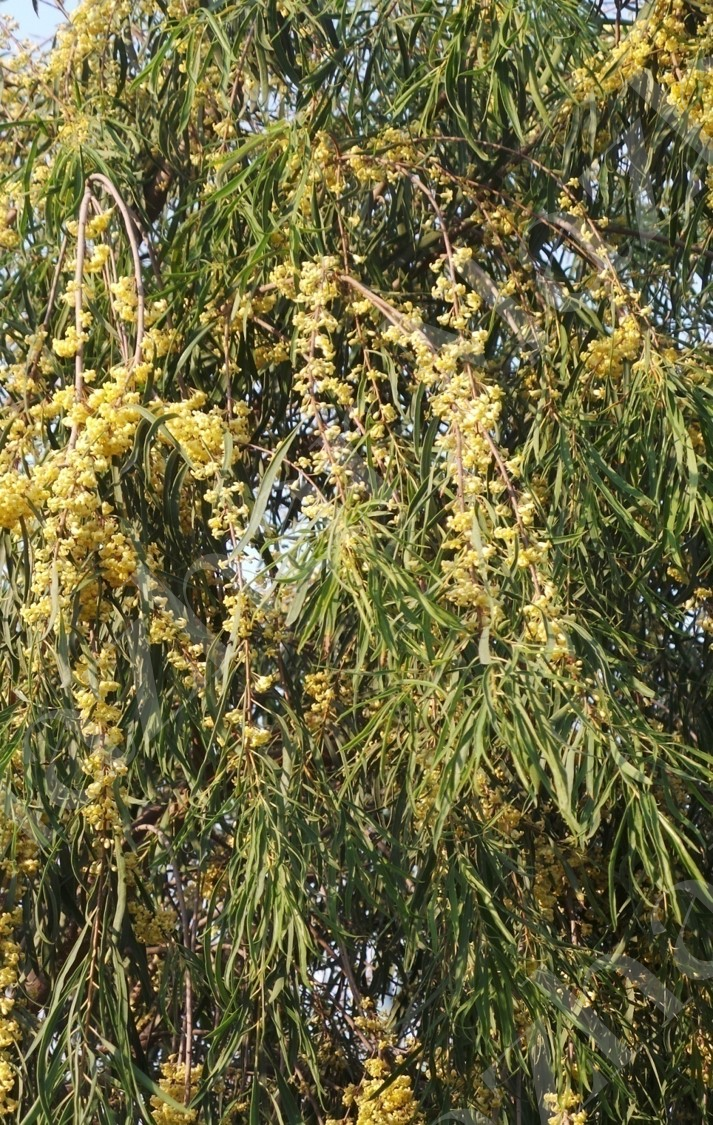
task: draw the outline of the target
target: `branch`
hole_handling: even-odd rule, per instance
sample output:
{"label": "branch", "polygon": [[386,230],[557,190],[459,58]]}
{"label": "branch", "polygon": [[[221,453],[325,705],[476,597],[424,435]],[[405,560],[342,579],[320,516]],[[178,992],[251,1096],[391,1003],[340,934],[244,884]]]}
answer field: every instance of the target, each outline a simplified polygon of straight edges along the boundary
{"label": "branch", "polygon": [[130,211],[120,194],[108,178],[99,173],[93,173],[87,179],[87,183],[98,183],[113,198],[122,216],[132,254],[137,296],[137,314],[136,337],[133,364],[137,364],[141,361],[145,319],[145,297],[142,279],[141,264],[136,226]]}

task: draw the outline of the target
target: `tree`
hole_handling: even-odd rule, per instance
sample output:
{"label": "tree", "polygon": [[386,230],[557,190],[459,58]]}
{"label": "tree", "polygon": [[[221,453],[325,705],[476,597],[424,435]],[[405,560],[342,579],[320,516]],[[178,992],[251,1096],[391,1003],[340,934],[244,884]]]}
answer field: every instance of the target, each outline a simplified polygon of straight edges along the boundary
{"label": "tree", "polygon": [[413,1125],[445,1119],[515,1122],[704,1121],[713,1062],[710,972],[712,493],[710,160],[712,15],[702,1],[658,0],[644,12],[568,0],[209,0],[81,0],[49,50],[22,49],[7,25],[2,54],[0,273],[3,307],[0,480],[3,713],[0,1115],[23,1122],[296,1122]]}

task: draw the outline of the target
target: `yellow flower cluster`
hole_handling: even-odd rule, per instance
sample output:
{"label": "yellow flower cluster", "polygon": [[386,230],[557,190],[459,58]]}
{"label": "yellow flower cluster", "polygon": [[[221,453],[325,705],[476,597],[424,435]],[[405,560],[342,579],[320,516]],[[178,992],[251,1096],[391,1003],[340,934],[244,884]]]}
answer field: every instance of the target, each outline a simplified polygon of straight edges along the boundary
{"label": "yellow flower cluster", "polygon": [[120,686],[114,679],[116,663],[116,651],[113,645],[107,645],[102,651],[90,659],[86,654],[81,655],[75,663],[74,672],[76,683],[73,688],[73,697],[78,710],[83,733],[88,738],[102,736],[105,743],[116,745],[119,740],[106,735],[107,728],[115,726],[120,718],[120,709],[107,701],[108,696],[116,692]]}
{"label": "yellow flower cluster", "polygon": [[[11,1015],[16,1003],[15,992],[20,982],[20,946],[14,936],[22,921],[22,909],[19,905],[14,910],[6,909],[0,914],[0,1118],[13,1115],[18,1105],[12,1096],[16,1082],[16,1072],[12,1062],[12,1051],[18,1049],[21,1039],[21,1027]],[[25,891],[28,879],[38,870],[38,848],[25,823],[17,815],[2,811],[0,815],[0,867],[11,886],[14,881],[13,900],[17,901]],[[10,768],[21,768],[16,760],[11,760]]]}
{"label": "yellow flower cluster", "polygon": [[684,0],[657,0],[647,11],[639,16],[621,42],[602,51],[592,59],[587,68],[577,69],[573,75],[573,89],[577,98],[616,92],[654,61],[667,62],[677,68],[681,52],[686,52],[689,38],[684,19],[686,10]]}
{"label": "yellow flower cluster", "polygon": [[220,472],[225,450],[226,424],[220,412],[216,409],[205,413],[202,409],[207,399],[203,392],[196,391],[191,397],[171,406],[171,417],[166,419],[165,430],[170,437],[161,432],[160,437],[165,444],[171,445],[171,439],[181,447],[190,464],[190,473],[197,480],[205,479]]}
{"label": "yellow flower cluster", "polygon": [[[91,780],[85,791],[87,802],[83,807],[83,814],[86,820],[102,838],[101,842],[105,848],[111,847],[115,833],[120,832],[122,823],[117,803],[117,781],[127,773],[126,763],[122,759],[104,750],[97,750],[88,755],[83,764],[84,771],[90,776]],[[126,794],[119,786],[119,793],[123,798]]]}
{"label": "yellow flower cluster", "polygon": [[303,685],[306,696],[310,698],[311,702],[305,716],[307,724],[314,732],[321,731],[329,720],[335,718],[334,706],[336,695],[333,676],[326,672],[317,672],[305,675]]}
{"label": "yellow flower cluster", "polygon": [[[114,213],[113,207],[106,210],[98,212],[88,219],[85,230],[87,240],[97,240],[107,230],[112,220]],[[76,238],[77,230],[75,222],[73,232]]]}
{"label": "yellow flower cluster", "polygon": [[[158,1084],[162,1091],[178,1103],[183,1104],[185,1097],[185,1083],[186,1071],[185,1064],[177,1062],[175,1056],[171,1056],[161,1067],[161,1077]],[[186,1109],[175,1109],[157,1095],[153,1095],[151,1099],[151,1107],[153,1116],[158,1125],[192,1125],[199,1120],[197,1111]],[[200,1080],[202,1069],[201,1065],[191,1068],[191,1090]]]}
{"label": "yellow flower cluster", "polygon": [[402,164],[410,167],[418,163],[419,158],[416,145],[407,132],[396,127],[388,126],[372,139],[368,152],[362,147],[354,146],[345,153],[345,158],[353,175],[359,183],[370,184],[384,179],[390,182],[395,182],[404,174],[397,165]]}
{"label": "yellow flower cluster", "polygon": [[[414,354],[416,379],[431,388],[431,409],[443,424],[435,443],[456,496],[449,506],[445,547],[452,555],[442,564],[447,597],[463,610],[469,610],[474,628],[496,627],[503,618],[494,564],[530,570],[537,597],[545,580],[541,573],[547,565],[549,542],[534,531],[536,505],[534,497],[525,490],[517,491],[515,482],[521,471],[518,458],[504,458],[498,450],[497,437],[504,392],[499,385],[487,379],[481,362],[487,333],[469,327],[471,317],[478,307],[478,300],[468,309],[463,286],[454,282],[448,256],[442,256],[433,268],[437,274],[449,266],[449,273],[439,277],[433,293],[451,305],[451,325],[458,325],[458,337],[434,349],[421,328],[421,315],[409,304],[383,334],[385,339],[409,349]],[[452,268],[467,266],[470,257],[467,248],[454,251]]]}
{"label": "yellow flower cluster", "polygon": [[[136,9],[136,0],[81,0],[69,13],[69,20],[59,27],[55,46],[45,60],[45,77],[51,81],[60,79],[67,80],[81,71],[83,62],[89,58],[103,55],[110,35],[117,33]],[[151,0],[140,0],[142,9],[148,13],[155,9]],[[111,74],[112,69],[110,65],[107,69]],[[113,89],[116,79],[110,84]]]}
{"label": "yellow flower cluster", "polygon": [[690,616],[691,623],[698,629],[709,635],[713,635],[713,590],[707,587],[698,587],[686,602],[684,608]]}
{"label": "yellow flower cluster", "polygon": [[17,879],[19,887],[23,887],[27,879],[37,872],[39,865],[37,844],[22,820],[15,815],[11,817],[0,813],[0,855],[4,856],[0,862],[0,868],[9,879]]}
{"label": "yellow flower cluster", "polygon": [[204,500],[212,506],[212,514],[207,523],[216,538],[225,540],[229,536],[234,543],[240,538],[243,532],[243,525],[249,513],[248,506],[244,502],[236,503],[236,498],[242,499],[245,489],[244,483],[239,481],[223,487],[218,480],[215,488],[207,489],[204,494]]}
{"label": "yellow flower cluster", "polygon": [[582,1109],[571,1112],[582,1100],[572,1090],[560,1094],[550,1093],[545,1094],[544,1099],[546,1108],[554,1112],[548,1119],[549,1125],[586,1125],[588,1114]]}
{"label": "yellow flower cluster", "polygon": [[172,938],[175,932],[177,917],[175,910],[171,907],[159,907],[150,910],[139,898],[137,889],[137,870],[140,865],[140,854],[136,851],[129,851],[125,856],[125,877],[127,889],[135,892],[132,896],[128,896],[128,910],[133,922],[134,933],[138,941],[147,946],[165,946]]}
{"label": "yellow flower cluster", "polygon": [[158,323],[166,318],[168,306],[167,302],[164,298],[148,303],[145,309],[145,331],[142,342],[142,357],[148,363],[152,363],[157,359],[164,357],[179,347],[181,343],[181,334],[174,328]]}
{"label": "yellow flower cluster", "polygon": [[21,241],[17,228],[17,210],[11,198],[5,193],[0,193],[0,249],[12,250],[19,246]]}
{"label": "yellow flower cluster", "polygon": [[27,475],[12,469],[0,473],[0,528],[11,530],[15,528],[20,520],[29,516],[32,510],[31,505],[32,493],[31,482]]}
{"label": "yellow flower cluster", "polygon": [[[704,28],[696,45],[698,49],[690,58],[686,67],[682,68],[680,64],[664,75],[662,80],[669,86],[668,101],[684,118],[687,128],[700,130],[709,144],[713,134],[713,75],[708,67],[699,62],[699,53],[707,57],[713,47],[713,14],[709,14]],[[710,206],[713,199],[713,174],[709,166],[706,176],[708,187],[708,201]]]}
{"label": "yellow flower cluster", "polygon": [[[448,538],[445,545],[453,554],[443,565],[448,596],[457,606],[474,610],[479,623],[498,620],[499,608],[486,572],[486,565],[493,552],[492,543],[478,541],[478,499],[490,492],[488,477],[493,466],[494,432],[500,417],[502,392],[500,387],[476,378],[473,364],[483,352],[484,332],[462,331],[456,340],[436,349],[431,346],[420,328],[421,317],[411,308],[407,309],[408,318],[390,326],[384,334],[385,338],[408,348],[415,354],[415,377],[432,389],[432,411],[444,424],[435,443],[457,494],[448,518]],[[458,315],[460,293],[447,286],[438,288],[439,294],[447,293]]]}
{"label": "yellow flower cluster", "polygon": [[551,844],[545,841],[540,841],[537,851],[533,885],[533,893],[538,909],[544,918],[551,922],[554,918],[554,910],[568,884],[562,864]]}
{"label": "yellow flower cluster", "polygon": [[[241,725],[241,748],[248,751],[258,749],[269,743],[272,737],[272,732],[267,728],[258,726],[254,723],[243,723],[243,710],[237,707],[234,711],[228,712],[225,716],[225,721],[230,725],[235,723]],[[240,755],[236,754],[230,764],[234,767],[238,765],[240,760]]]}
{"label": "yellow flower cluster", "polygon": [[341,489],[352,474],[344,463],[348,456],[348,448],[336,440],[342,436],[342,427],[335,419],[334,404],[347,409],[353,404],[353,386],[338,377],[334,361],[335,355],[331,335],[339,324],[329,307],[339,295],[336,274],[338,264],[336,258],[326,257],[303,263],[300,273],[295,300],[299,306],[294,315],[294,325],[297,332],[296,347],[304,362],[294,381],[294,390],[301,395],[304,415],[313,421],[319,437],[319,444],[308,464],[314,473],[324,474]]}
{"label": "yellow flower cluster", "polygon": [[[415,144],[406,132],[394,127],[387,127],[373,137],[366,146],[355,145],[342,153],[328,134],[319,132],[314,138],[304,140],[309,144],[309,160],[306,170],[304,166],[304,147],[295,148],[288,157],[286,171],[296,184],[306,179],[307,184],[319,186],[336,195],[343,194],[350,178],[360,184],[394,183],[404,175],[401,165],[412,165],[418,158]],[[301,191],[300,206],[303,215],[309,215],[310,193]],[[352,225],[358,225],[359,217],[354,215]]]}
{"label": "yellow flower cluster", "polygon": [[67,327],[64,337],[53,339],[53,349],[57,355],[63,358],[71,358],[75,356],[79,348],[80,342],[85,342],[88,337],[85,333],[77,333],[76,327],[72,324]]}
{"label": "yellow flower cluster", "polygon": [[112,296],[112,303],[115,314],[121,320],[128,323],[136,322],[138,299],[136,288],[136,279],[132,276],[124,276],[109,285]]}
{"label": "yellow flower cluster", "polygon": [[345,185],[345,176],[343,168],[333,142],[327,134],[318,133],[312,146],[309,176],[310,183],[323,183],[328,190],[336,194],[341,192]]}
{"label": "yellow flower cluster", "polygon": [[84,401],[76,402],[70,388],[55,392],[47,409],[42,403],[31,409],[39,424],[45,416],[67,411],[75,435],[73,448],[54,450],[34,469],[27,494],[43,515],[43,545],[37,547],[32,587],[35,600],[23,609],[27,624],[43,620],[54,620],[56,625],[78,595],[83,615],[92,617],[100,611],[99,584],[101,579],[116,590],[124,587],[136,571],[135,553],[111,505],[100,497],[99,478],[108,471],[113,458],[125,452],[132,444],[140,415],[136,408],[139,396],[131,388],[131,377],[124,367],[113,368],[105,382]]}
{"label": "yellow flower cluster", "polygon": [[109,260],[111,253],[110,247],[106,244],[101,244],[96,247],[91,255],[85,259],[84,266],[84,270],[86,274],[101,273]]}
{"label": "yellow flower cluster", "polygon": [[392,1078],[390,1065],[380,1057],[366,1060],[364,1067],[366,1077],[354,1095],[354,1103],[357,1109],[356,1125],[423,1125],[424,1119],[414,1094],[410,1076],[402,1073]]}
{"label": "yellow flower cluster", "polygon": [[174,910],[169,908],[162,908],[154,912],[140,902],[133,900],[128,903],[133,922],[134,933],[138,941],[145,945],[152,946],[163,946],[174,936],[176,924],[176,914]]}
{"label": "yellow flower cluster", "polygon": [[168,0],[166,11],[167,16],[171,19],[182,19],[197,7],[199,0]]}
{"label": "yellow flower cluster", "polygon": [[10,1015],[15,1003],[13,993],[19,981],[19,973],[20,947],[14,939],[13,935],[22,918],[22,909],[18,909],[0,914],[0,1092],[0,1117],[5,1117],[15,1113],[17,1101],[11,1096],[16,1085],[16,1074],[11,1062],[11,1049],[16,1047],[21,1039],[21,1030],[17,1021]]}
{"label": "yellow flower cluster", "polygon": [[602,384],[608,379],[615,383],[620,381],[626,364],[634,362],[640,356],[642,345],[642,332],[636,316],[630,313],[624,316],[609,336],[597,338],[590,343],[582,355],[587,381],[593,385],[592,397],[602,397],[605,392]]}
{"label": "yellow flower cluster", "polygon": [[556,607],[557,595],[553,584],[546,582],[540,593],[534,597],[532,601],[523,607],[524,629],[524,638],[527,643],[542,647],[548,659],[555,664],[568,660],[571,656],[568,638]]}
{"label": "yellow flower cluster", "polygon": [[269,280],[271,284],[275,286],[279,293],[290,300],[295,300],[297,295],[297,281],[294,268],[289,263],[278,263],[271,272]]}
{"label": "yellow flower cluster", "polygon": [[[187,618],[175,616],[168,607],[168,599],[155,591],[152,598],[152,611],[149,627],[149,644],[162,644],[166,646],[165,657],[168,663],[178,672],[182,674],[187,687],[201,686],[204,682],[205,670],[205,658],[204,647],[202,643],[192,641],[188,628]],[[154,590],[159,589],[154,583]]]}
{"label": "yellow flower cluster", "polygon": [[[102,373],[86,369],[78,387],[61,386],[29,407],[29,422],[16,418],[0,456],[0,525],[20,534],[20,520],[41,521],[41,539],[35,544],[31,598],[22,611],[27,625],[49,621],[55,628],[79,609],[79,624],[106,618],[113,610],[102,594],[104,587],[129,595],[137,570],[136,551],[114,503],[103,497],[118,494],[115,485],[104,489],[104,480],[112,471],[113,464],[133,446],[140,418],[141,391],[152,371],[150,362],[129,366],[118,365]],[[158,436],[159,444],[172,448],[179,443],[190,463],[190,476],[197,482],[217,475],[225,459],[226,435],[231,429],[238,439],[246,435],[246,409],[238,405],[233,423],[227,423],[218,411],[204,411],[205,396],[198,394],[176,405]],[[111,286],[115,316],[128,322],[136,319],[137,296],[134,278],[121,278]],[[166,313],[165,302],[157,301],[148,308],[149,353],[165,353],[174,337],[155,323]],[[71,358],[88,335],[71,325],[62,337],[54,338],[54,350],[61,358]],[[71,433],[66,447],[47,447],[44,434],[47,423],[57,417]],[[99,238],[111,219],[112,211],[104,211],[90,219],[86,234]],[[216,533],[225,532],[229,516],[237,519],[237,505],[227,514],[224,489],[216,513]],[[28,386],[17,367],[7,374],[6,386],[26,395]],[[87,260],[90,271],[102,267],[108,247],[100,245]],[[29,340],[33,356],[40,360],[44,338]],[[157,418],[167,410],[159,398],[150,404]],[[67,286],[67,301],[75,302],[75,283]],[[163,464],[152,449],[152,462],[161,474]],[[91,319],[83,313],[82,321],[87,328]]]}

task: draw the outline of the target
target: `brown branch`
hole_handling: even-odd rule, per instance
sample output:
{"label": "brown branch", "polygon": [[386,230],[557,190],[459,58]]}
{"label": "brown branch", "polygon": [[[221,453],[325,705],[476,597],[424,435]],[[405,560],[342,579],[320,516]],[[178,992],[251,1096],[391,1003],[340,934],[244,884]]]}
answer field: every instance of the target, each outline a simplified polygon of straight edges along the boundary
{"label": "brown branch", "polygon": [[145,319],[145,299],[137,234],[137,228],[130,210],[118,191],[107,177],[99,173],[93,173],[87,179],[87,183],[97,183],[113,198],[122,216],[132,255],[137,295],[137,316],[135,350],[132,363],[137,364],[141,361]]}

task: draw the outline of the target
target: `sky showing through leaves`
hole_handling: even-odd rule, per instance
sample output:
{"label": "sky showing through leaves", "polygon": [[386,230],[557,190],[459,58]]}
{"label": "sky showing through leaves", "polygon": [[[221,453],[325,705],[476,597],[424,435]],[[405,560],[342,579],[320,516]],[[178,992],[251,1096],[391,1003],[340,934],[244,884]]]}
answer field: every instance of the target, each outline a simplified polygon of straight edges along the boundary
{"label": "sky showing through leaves", "polygon": [[[12,16],[18,23],[20,36],[44,39],[52,34],[62,18],[61,13],[52,4],[40,3],[38,15],[34,11],[31,0],[7,0],[0,9],[0,14]],[[74,5],[70,3],[67,7],[68,11]]]}

